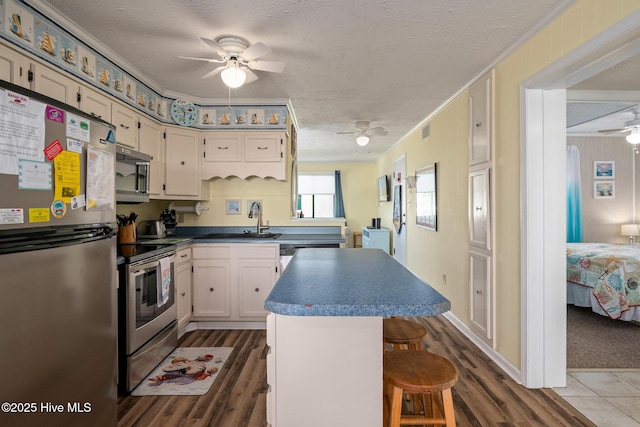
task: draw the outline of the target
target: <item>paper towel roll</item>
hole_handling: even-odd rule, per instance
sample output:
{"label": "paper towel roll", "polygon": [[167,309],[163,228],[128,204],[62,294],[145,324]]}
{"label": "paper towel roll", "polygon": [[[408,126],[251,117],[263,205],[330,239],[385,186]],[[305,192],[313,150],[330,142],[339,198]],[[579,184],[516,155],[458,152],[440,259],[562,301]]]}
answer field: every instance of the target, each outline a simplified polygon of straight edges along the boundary
{"label": "paper towel roll", "polygon": [[185,205],[177,206],[172,202],[167,209],[171,210],[175,210],[176,213],[192,213],[200,216],[203,210],[208,210],[208,207],[203,207],[199,201],[194,205]]}

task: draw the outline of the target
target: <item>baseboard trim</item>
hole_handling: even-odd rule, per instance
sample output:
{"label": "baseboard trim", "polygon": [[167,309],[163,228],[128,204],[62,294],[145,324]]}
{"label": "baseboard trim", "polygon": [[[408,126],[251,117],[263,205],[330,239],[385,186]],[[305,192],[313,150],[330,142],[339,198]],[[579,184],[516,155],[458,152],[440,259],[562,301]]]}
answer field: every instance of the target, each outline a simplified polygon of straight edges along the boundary
{"label": "baseboard trim", "polygon": [[185,332],[189,332],[202,329],[202,330],[227,329],[235,330],[239,329],[258,330],[266,329],[266,322],[235,322],[229,321],[225,322],[211,321],[193,321],[188,323],[185,328]]}
{"label": "baseboard trim", "polygon": [[448,320],[464,335],[470,340],[495,363],[510,377],[518,384],[522,384],[521,371],[499,353],[474,334],[467,325],[462,322],[450,312],[442,314]]}

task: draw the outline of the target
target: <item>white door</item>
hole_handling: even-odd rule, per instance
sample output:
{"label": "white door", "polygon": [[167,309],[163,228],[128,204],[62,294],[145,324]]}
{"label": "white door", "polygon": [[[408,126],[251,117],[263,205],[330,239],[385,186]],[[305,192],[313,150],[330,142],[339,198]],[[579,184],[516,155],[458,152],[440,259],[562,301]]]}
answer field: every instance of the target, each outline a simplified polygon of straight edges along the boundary
{"label": "white door", "polygon": [[394,161],[393,170],[394,168],[392,185],[393,215],[394,219],[392,228],[393,240],[393,257],[403,265],[406,265],[406,187],[405,183],[406,173],[406,159],[404,155]]}

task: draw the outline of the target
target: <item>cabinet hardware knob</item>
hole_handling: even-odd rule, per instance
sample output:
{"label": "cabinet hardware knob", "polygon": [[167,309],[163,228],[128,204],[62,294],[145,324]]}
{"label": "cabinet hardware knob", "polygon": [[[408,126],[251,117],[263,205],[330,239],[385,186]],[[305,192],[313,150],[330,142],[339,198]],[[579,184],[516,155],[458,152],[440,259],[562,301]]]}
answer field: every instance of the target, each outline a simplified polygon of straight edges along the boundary
{"label": "cabinet hardware knob", "polygon": [[475,210],[478,211],[482,211],[482,207],[476,207]]}
{"label": "cabinet hardware knob", "polygon": [[181,295],[182,296],[184,297],[186,294],[186,292],[182,292]]}
{"label": "cabinet hardware knob", "polygon": [[255,288],[255,292],[259,292],[259,288]]}
{"label": "cabinet hardware knob", "polygon": [[481,122],[479,122],[474,125],[477,127],[481,127]]}
{"label": "cabinet hardware knob", "polygon": [[214,288],[211,287],[210,290],[212,293],[214,290]]}
{"label": "cabinet hardware knob", "polygon": [[183,254],[182,253],[181,258],[184,258],[188,256],[187,254]]}
{"label": "cabinet hardware knob", "polygon": [[181,165],[185,165],[185,162],[183,161],[181,161]]}
{"label": "cabinet hardware knob", "polygon": [[264,150],[268,149],[268,146],[264,147],[257,147],[259,151],[260,150]]}
{"label": "cabinet hardware knob", "polygon": [[120,124],[120,128],[121,127],[125,129],[129,129],[130,127],[123,124]]}
{"label": "cabinet hardware knob", "polygon": [[228,146],[222,147],[218,146],[217,148],[220,150],[227,150],[229,147]]}
{"label": "cabinet hardware knob", "polygon": [[483,293],[479,290],[476,290],[476,294],[481,294]]}

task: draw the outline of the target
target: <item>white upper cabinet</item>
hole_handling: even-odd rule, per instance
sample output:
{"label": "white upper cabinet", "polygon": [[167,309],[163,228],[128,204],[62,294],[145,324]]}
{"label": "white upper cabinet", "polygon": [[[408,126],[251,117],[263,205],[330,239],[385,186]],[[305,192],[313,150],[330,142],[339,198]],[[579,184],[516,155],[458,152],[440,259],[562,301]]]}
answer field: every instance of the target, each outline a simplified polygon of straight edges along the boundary
{"label": "white upper cabinet", "polygon": [[116,142],[131,148],[135,150],[139,150],[138,133],[138,119],[139,115],[133,110],[118,103],[113,103],[112,122],[116,129]]}
{"label": "white upper cabinet", "polygon": [[79,88],[79,84],[61,73],[42,65],[33,63],[31,67],[33,72],[32,90],[39,93],[67,104],[78,107],[78,102],[77,100]]}
{"label": "white upper cabinet", "polygon": [[85,86],[80,86],[79,92],[80,96],[79,109],[83,111],[107,122],[111,123],[112,113],[112,101],[106,96]]}
{"label": "white upper cabinet", "polygon": [[199,137],[200,133],[196,130],[179,128],[167,127],[165,141],[165,174],[164,191],[166,196],[200,196],[201,189],[199,160],[200,158],[200,146]]}
{"label": "white upper cabinet", "polygon": [[286,180],[286,153],[287,137],[285,131],[263,131],[259,130],[247,131],[213,131],[203,132],[203,142],[202,179],[235,176],[243,179],[252,176],[263,178],[271,177],[280,180]]}
{"label": "white upper cabinet", "polygon": [[24,56],[7,47],[0,45],[0,79],[4,80],[25,88],[30,88],[30,83],[28,79],[29,64]]}

